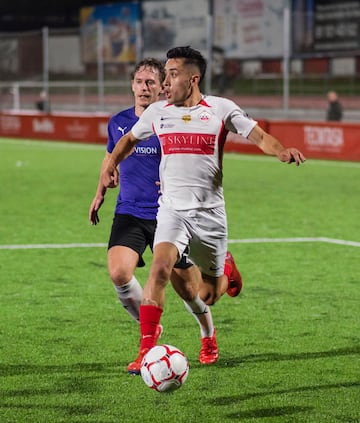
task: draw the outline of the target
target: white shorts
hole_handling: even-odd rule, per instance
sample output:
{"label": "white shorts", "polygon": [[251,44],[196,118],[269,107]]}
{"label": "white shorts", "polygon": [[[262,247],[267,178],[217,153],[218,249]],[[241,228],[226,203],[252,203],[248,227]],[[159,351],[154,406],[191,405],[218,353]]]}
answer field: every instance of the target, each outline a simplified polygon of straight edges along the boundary
{"label": "white shorts", "polygon": [[221,276],[224,271],[224,265],[227,248],[227,221],[225,208],[221,207],[210,209],[197,209],[176,211],[162,202],[160,205],[157,216],[157,226],[155,234],[154,246],[162,242],[169,242],[176,246],[181,257],[186,247],[189,246],[189,257],[201,270],[204,274],[212,276]]}

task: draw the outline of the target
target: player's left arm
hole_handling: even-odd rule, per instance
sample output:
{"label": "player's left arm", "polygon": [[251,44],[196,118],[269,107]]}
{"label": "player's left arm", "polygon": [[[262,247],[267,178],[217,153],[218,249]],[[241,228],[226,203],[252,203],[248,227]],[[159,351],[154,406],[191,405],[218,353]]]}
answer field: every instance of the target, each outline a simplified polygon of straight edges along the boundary
{"label": "player's left arm", "polygon": [[277,139],[268,133],[263,130],[258,124],[252,130],[248,136],[248,139],[258,146],[265,154],[277,156],[280,161],[285,162],[289,164],[294,162],[298,166],[306,160],[304,156],[298,149],[293,147],[289,148],[285,148]]}

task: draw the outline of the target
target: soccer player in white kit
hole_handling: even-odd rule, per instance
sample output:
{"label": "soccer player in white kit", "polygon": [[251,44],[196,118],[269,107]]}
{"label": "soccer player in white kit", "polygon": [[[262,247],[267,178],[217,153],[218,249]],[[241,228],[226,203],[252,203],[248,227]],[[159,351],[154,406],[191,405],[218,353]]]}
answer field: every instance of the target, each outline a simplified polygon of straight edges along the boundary
{"label": "soccer player in white kit", "polygon": [[228,282],[223,272],[227,246],[227,225],[222,180],[222,158],[226,136],[229,131],[239,134],[255,143],[264,153],[277,156],[280,161],[298,165],[306,160],[303,154],[295,148],[286,148],[276,139],[264,131],[233,102],[225,98],[202,95],[199,86],[206,72],[206,62],[201,53],[189,47],[177,47],[168,51],[164,87],[166,100],[154,103],[145,110],[139,120],[128,133],[121,138],[112,153],[107,167],[102,174],[103,185],[109,187],[118,185],[118,176],[117,165],[130,154],[135,145],[155,133],[160,140],[162,152],[160,167],[161,196],[159,202],[152,263],[148,279],[144,287],[140,316],[141,343],[138,358],[128,366],[128,371],[140,369],[142,357],[155,345],[155,332],[160,320],[165,301],[165,290],[174,264],[178,261],[186,247],[190,245],[190,257],[201,269],[203,281],[207,284],[211,293],[210,303],[215,303],[226,290]]}

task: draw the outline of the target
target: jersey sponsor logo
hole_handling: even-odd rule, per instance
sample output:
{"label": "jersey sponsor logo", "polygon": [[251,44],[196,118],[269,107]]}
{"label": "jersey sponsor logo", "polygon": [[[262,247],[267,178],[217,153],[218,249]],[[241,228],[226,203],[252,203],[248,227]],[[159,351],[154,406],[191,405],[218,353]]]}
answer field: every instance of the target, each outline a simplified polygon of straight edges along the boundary
{"label": "jersey sponsor logo", "polygon": [[160,124],[160,129],[169,128],[171,128],[175,126],[176,125],[169,123],[165,124],[161,123],[163,124]]}
{"label": "jersey sponsor logo", "polygon": [[137,146],[133,149],[136,154],[149,155],[158,155],[158,149],[157,147],[145,146]]}
{"label": "jersey sponsor logo", "polygon": [[216,138],[215,134],[207,134],[185,133],[173,133],[167,134],[159,135],[160,140],[162,145],[164,154],[189,154],[210,155],[214,154]]}
{"label": "jersey sponsor logo", "polygon": [[119,126],[118,127],[117,129],[122,133],[123,136],[125,134],[125,130],[128,128],[126,127],[123,128]]}

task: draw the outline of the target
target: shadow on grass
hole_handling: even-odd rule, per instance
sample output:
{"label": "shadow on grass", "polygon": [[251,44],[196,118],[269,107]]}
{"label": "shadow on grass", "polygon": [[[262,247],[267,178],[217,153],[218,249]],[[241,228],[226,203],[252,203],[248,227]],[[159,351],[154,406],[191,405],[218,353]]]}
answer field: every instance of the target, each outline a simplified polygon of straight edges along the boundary
{"label": "shadow on grass", "polygon": [[262,397],[270,395],[278,395],[295,393],[300,392],[308,392],[341,388],[347,388],[360,387],[360,382],[347,382],[343,383],[329,384],[320,385],[304,386],[293,388],[288,389],[276,390],[257,392],[247,394],[230,396],[217,397],[208,401],[218,406],[224,406],[233,405],[234,403],[251,399],[256,398]]}
{"label": "shadow on grass", "polygon": [[[70,406],[62,405],[50,405],[40,407],[45,410],[46,409],[58,411],[65,413],[70,416],[74,416],[89,415],[94,414],[98,411],[104,408],[99,406],[100,407],[88,405],[81,406],[83,405]],[[39,404],[1,404],[0,402],[0,407],[5,408],[10,408],[14,409],[23,410],[39,409]]]}
{"label": "shadow on grass", "polygon": [[279,407],[267,408],[252,410],[233,413],[227,415],[226,417],[230,419],[261,418],[274,417],[278,417],[290,415],[311,411],[314,409],[311,407],[294,407],[289,406],[285,407]]}
{"label": "shadow on grass", "polygon": [[21,375],[44,375],[49,374],[53,375],[81,373],[85,372],[86,373],[98,372],[103,373],[117,373],[122,367],[126,367],[127,363],[121,363],[118,362],[114,363],[77,363],[70,365],[47,365],[25,364],[16,365],[10,364],[0,364],[0,376],[3,377]]}
{"label": "shadow on grass", "polygon": [[[303,386],[289,389],[265,391],[240,395],[217,397],[207,401],[214,406],[233,406],[235,403],[239,404],[246,400],[252,400],[250,399],[265,397],[269,395],[279,395],[295,393],[312,392],[323,390],[329,390],[339,388],[351,388],[360,386],[360,382],[346,383],[342,383],[321,385]],[[226,415],[226,418],[230,419],[278,417],[288,415],[307,412],[311,412],[315,407],[284,406],[284,407],[262,408],[231,413]]]}
{"label": "shadow on grass", "polygon": [[[104,380],[109,381],[109,378],[119,379],[120,368],[118,363],[78,363],[70,365],[36,365],[28,364],[18,365],[4,364],[0,365],[0,376],[5,377],[28,377],[21,386],[32,385],[28,388],[12,389],[0,388],[0,410],[12,410],[19,413],[28,412],[39,413],[39,409],[46,413],[56,414],[56,421],[66,423],[73,421],[73,417],[80,418],[86,415],[86,421],[91,422],[88,418],[105,411],[103,404],[95,405],[89,404],[86,399],[98,394],[99,388]],[[50,397],[57,398],[57,405],[47,401]],[[101,420],[97,419],[93,423],[101,423]]]}
{"label": "shadow on grass", "polygon": [[[336,349],[328,351],[312,352],[308,352],[296,354],[281,354],[277,353],[255,354],[230,358],[222,358],[214,366],[225,369],[239,366],[245,363],[274,362],[285,361],[308,360],[333,357],[356,355],[360,353],[360,346],[351,346],[351,347]],[[216,406],[232,406],[251,399],[265,397],[269,395],[280,395],[293,393],[312,392],[342,388],[356,388],[360,387],[360,382],[338,382],[340,383],[329,384],[294,387],[289,389],[270,390],[229,396],[225,396],[209,399],[208,402]],[[291,406],[287,407],[278,407],[262,409],[246,410],[233,413],[226,415],[226,418],[233,419],[277,417],[287,415],[308,412],[314,409],[309,407],[300,407]],[[202,367],[194,363],[193,367]]]}
{"label": "shadow on grass", "polygon": [[[212,366],[223,368],[237,367],[246,363],[271,362],[287,361],[308,360],[323,358],[336,357],[360,354],[360,346],[353,346],[345,348],[341,348],[328,351],[312,352],[308,352],[293,354],[270,353],[262,354],[252,354],[244,356],[228,357],[222,356],[219,361]],[[198,363],[194,363],[191,367],[203,367]]]}

